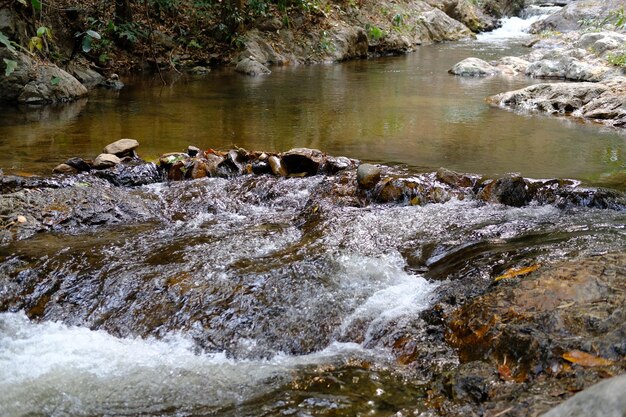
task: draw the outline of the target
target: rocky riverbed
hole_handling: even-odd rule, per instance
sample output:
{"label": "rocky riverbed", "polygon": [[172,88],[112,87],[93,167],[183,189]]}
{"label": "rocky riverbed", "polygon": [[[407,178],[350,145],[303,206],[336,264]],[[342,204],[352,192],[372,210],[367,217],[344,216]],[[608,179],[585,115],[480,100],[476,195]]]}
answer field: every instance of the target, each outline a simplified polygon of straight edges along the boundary
{"label": "rocky riverbed", "polygon": [[[550,17],[534,24],[531,30],[540,35],[527,44],[533,48],[529,54],[519,57],[505,57],[493,62],[488,62],[474,58],[468,58],[456,64],[449,72],[458,76],[522,76],[552,80],[561,80],[570,82],[553,82],[535,85],[519,90],[497,94],[486,99],[492,105],[525,112],[536,111],[556,115],[563,115],[623,128],[625,112],[623,105],[626,88],[623,68],[616,64],[616,59],[626,53],[626,34],[606,29],[611,25],[602,26],[603,18],[623,6],[624,2],[598,2],[590,0],[581,0],[570,4]],[[584,21],[596,23],[592,28],[580,28]]]}
{"label": "rocky riverbed", "polygon": [[[151,401],[151,412],[167,413],[168,408],[198,414],[211,410],[226,415],[263,408],[267,415],[278,415],[295,407],[328,416],[338,407],[346,416],[372,406],[375,415],[539,415],[595,382],[624,372],[625,278],[625,195],[616,191],[583,188],[574,180],[533,180],[513,175],[490,179],[445,170],[425,174],[328,155],[318,150],[300,148],[280,153],[189,148],[148,163],[138,158],[139,143],[127,138],[107,146],[98,158],[68,159],[64,173],[48,177],[1,176],[0,311],[23,312],[34,322],[58,321],[105,332],[116,337],[168,338],[172,331],[186,334],[199,352],[220,352],[243,364],[281,353],[304,358],[334,343],[351,343],[371,352],[387,352],[383,357],[353,353],[333,365],[317,365],[268,382],[269,392],[242,399],[238,406],[188,401],[174,406],[165,399]],[[0,399],[20,412],[35,412],[46,403],[67,411],[74,401],[97,413],[98,406],[69,385],[64,400],[45,390],[50,373],[34,382],[21,381],[44,403],[22,402],[15,387],[4,387]],[[104,381],[88,379],[97,398]],[[364,405],[359,395],[371,395],[373,405]],[[95,164],[97,159],[110,161],[110,166]]]}

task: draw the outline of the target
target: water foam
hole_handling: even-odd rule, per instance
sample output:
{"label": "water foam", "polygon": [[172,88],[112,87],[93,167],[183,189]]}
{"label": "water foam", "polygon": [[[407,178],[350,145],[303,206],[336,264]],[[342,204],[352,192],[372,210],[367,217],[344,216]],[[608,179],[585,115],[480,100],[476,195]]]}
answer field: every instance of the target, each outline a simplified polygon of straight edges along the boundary
{"label": "water foam", "polygon": [[533,23],[537,22],[547,17],[559,8],[537,8],[537,10],[529,10],[521,17],[506,17],[501,20],[501,27],[498,28],[490,32],[486,32],[478,34],[476,39],[480,42],[495,42],[528,37],[529,35],[528,31]]}
{"label": "water foam", "polygon": [[289,380],[296,367],[330,363],[351,355],[368,355],[365,350],[353,343],[333,343],[321,352],[303,356],[278,355],[269,360],[231,360],[221,353],[210,354],[194,352],[193,343],[180,335],[173,335],[163,340],[148,340],[136,338],[116,338],[104,332],[69,326],[54,322],[31,323],[23,313],[0,313],[0,416],[42,415],[73,416],[103,414],[161,413],[174,407],[179,412],[210,411],[240,403],[275,388]]}

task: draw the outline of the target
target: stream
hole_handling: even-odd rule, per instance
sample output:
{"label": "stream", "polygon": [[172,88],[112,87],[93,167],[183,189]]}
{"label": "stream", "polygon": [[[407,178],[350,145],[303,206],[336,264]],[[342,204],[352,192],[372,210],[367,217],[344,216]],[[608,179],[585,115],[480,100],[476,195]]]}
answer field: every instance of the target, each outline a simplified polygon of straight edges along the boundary
{"label": "stream", "polygon": [[[3,243],[0,252],[0,416],[394,416],[430,410],[427,384],[433,373],[458,365],[458,357],[435,330],[425,312],[455,291],[476,295],[507,268],[619,251],[626,249],[626,213],[622,210],[532,204],[516,208],[469,198],[424,205],[373,204],[363,207],[333,203],[327,196],[328,188],[354,178],[349,175],[285,178],[246,175],[149,185],[103,192],[103,198],[140,213],[134,221],[85,227],[59,226],[25,239]],[[446,74],[449,67],[469,55],[489,59],[524,52],[518,20],[499,34],[485,35],[474,41],[426,46],[407,56],[308,67],[278,68],[267,78],[244,78],[225,69],[197,79],[178,78],[165,87],[156,80],[138,76],[121,92],[98,91],[85,102],[36,110],[3,108],[0,117],[0,148],[4,173],[45,174],[56,164],[71,156],[96,156],[106,144],[124,136],[140,140],[139,154],[147,159],[192,145],[220,149],[234,144],[249,149],[283,151],[293,147],[316,147],[328,153],[389,165],[402,174],[419,178],[441,167],[486,175],[514,172],[533,178],[573,178],[587,185],[601,185],[607,176],[625,169],[626,142],[620,132],[570,120],[491,109],[483,100],[488,95],[538,82],[522,78],[459,79]],[[63,215],[64,204],[83,204],[74,197],[90,190],[47,189],[35,191],[52,217]],[[423,346],[415,356],[403,357],[396,352],[408,342]],[[22,191],[14,207],[28,207],[29,192]]]}

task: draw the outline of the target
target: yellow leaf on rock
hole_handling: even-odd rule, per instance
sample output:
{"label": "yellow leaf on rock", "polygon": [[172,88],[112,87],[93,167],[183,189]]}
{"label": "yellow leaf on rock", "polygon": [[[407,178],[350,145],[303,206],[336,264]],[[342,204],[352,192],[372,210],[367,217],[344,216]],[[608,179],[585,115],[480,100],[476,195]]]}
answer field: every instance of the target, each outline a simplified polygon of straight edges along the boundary
{"label": "yellow leaf on rock", "polygon": [[528,267],[518,268],[511,268],[507,270],[504,274],[499,276],[494,279],[495,282],[505,279],[508,279],[526,275],[530,273],[535,271],[540,268],[541,264],[535,264]]}
{"label": "yellow leaf on rock", "polygon": [[584,367],[590,367],[609,366],[613,364],[613,361],[592,355],[588,353],[577,350],[573,350],[563,354],[562,358],[572,363],[580,365]]}

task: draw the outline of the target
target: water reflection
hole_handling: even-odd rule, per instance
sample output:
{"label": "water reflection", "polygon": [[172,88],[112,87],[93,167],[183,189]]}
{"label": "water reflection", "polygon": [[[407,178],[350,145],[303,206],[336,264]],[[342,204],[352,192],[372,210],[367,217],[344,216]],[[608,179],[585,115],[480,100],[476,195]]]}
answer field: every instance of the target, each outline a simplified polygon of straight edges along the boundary
{"label": "water reflection", "polygon": [[457,43],[424,47],[409,56],[319,66],[276,68],[270,77],[249,78],[224,70],[215,71],[204,78],[177,78],[164,87],[158,79],[135,78],[121,93],[102,91],[94,93],[79,116],[47,116],[21,117],[20,110],[4,109],[0,116],[0,150],[5,157],[0,167],[7,171],[48,172],[57,163],[71,156],[95,157],[107,143],[122,137],[135,137],[141,142],[140,155],[149,158],[193,144],[203,147],[224,148],[234,144],[247,148],[279,151],[298,146],[315,147],[332,154],[343,154],[373,162],[400,163],[422,169],[442,167],[491,175],[514,172],[533,177],[573,177],[595,182],[603,175],[623,171],[626,145],[618,132],[586,124],[538,115],[522,115],[489,107],[483,100],[488,95],[525,86],[537,80],[496,78],[468,79],[449,76],[446,70],[463,58],[477,55],[486,59],[525,52],[515,47],[474,43]]}

